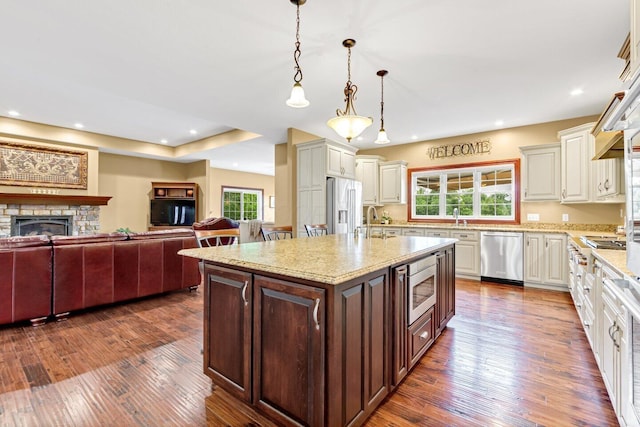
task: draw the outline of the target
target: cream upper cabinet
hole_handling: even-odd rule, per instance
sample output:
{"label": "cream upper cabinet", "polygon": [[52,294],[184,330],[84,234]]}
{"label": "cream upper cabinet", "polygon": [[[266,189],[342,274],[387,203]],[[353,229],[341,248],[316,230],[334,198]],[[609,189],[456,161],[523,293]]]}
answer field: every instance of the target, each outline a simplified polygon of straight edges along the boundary
{"label": "cream upper cabinet", "polygon": [[380,204],[402,204],[406,203],[407,181],[407,162],[399,160],[380,163]]}
{"label": "cream upper cabinet", "polygon": [[584,203],[591,201],[591,159],[593,156],[594,142],[593,137],[590,132],[593,125],[593,122],[558,132],[561,143],[561,203]]}
{"label": "cream upper cabinet", "polygon": [[333,142],[327,142],[326,148],[327,150],[327,175],[331,176],[355,179],[356,177],[355,164],[355,154],[357,150],[356,148]]}
{"label": "cream upper cabinet", "polygon": [[523,201],[534,201],[547,200],[556,201],[560,200],[560,193],[561,181],[560,177],[561,157],[561,143],[552,143],[541,145],[520,147],[522,158],[522,189]]}
{"label": "cream upper cabinet", "polygon": [[380,179],[379,164],[385,160],[382,156],[356,156],[356,179],[362,182],[362,191],[363,205],[366,206],[374,205],[376,206],[381,205],[379,195],[379,185]]}
{"label": "cream upper cabinet", "polygon": [[304,224],[311,224],[326,223],[326,176],[338,176],[348,178],[355,178],[355,156],[356,148],[332,141],[323,139],[296,144],[297,156],[297,215],[296,230],[298,238],[307,236]]}
{"label": "cream upper cabinet", "polygon": [[566,290],[568,269],[566,251],[566,235],[559,233],[530,233],[525,233],[524,268],[524,279],[525,285],[555,289],[561,288]]}
{"label": "cream upper cabinet", "polygon": [[297,148],[297,186],[298,190],[318,189],[324,189],[326,180],[325,173],[325,146],[322,144],[316,144],[306,145],[300,144]]}
{"label": "cream upper cabinet", "polygon": [[607,201],[624,203],[624,166],[622,158],[612,158],[594,161],[595,181],[595,194],[598,199],[602,201]]}

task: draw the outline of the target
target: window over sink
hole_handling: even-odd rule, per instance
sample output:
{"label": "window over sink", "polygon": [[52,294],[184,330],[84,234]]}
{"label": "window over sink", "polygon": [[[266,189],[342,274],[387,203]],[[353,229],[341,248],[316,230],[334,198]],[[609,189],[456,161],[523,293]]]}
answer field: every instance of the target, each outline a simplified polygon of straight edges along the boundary
{"label": "window over sink", "polygon": [[519,158],[500,162],[489,162],[433,168],[417,168],[409,170],[410,182],[410,221],[454,221],[457,214],[459,221],[469,220],[478,223],[519,223],[519,187],[520,183]]}

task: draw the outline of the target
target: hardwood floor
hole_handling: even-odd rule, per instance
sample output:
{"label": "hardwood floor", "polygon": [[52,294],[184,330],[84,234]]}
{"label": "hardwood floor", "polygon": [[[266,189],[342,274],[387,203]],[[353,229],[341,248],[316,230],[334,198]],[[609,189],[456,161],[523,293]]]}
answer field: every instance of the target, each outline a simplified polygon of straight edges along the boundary
{"label": "hardwood floor", "polygon": [[[210,381],[202,372],[202,292],[178,293],[72,315],[67,321],[36,327],[3,327],[0,331],[0,426],[273,426],[271,422],[244,405],[240,405],[218,387],[212,393]],[[456,285],[456,315],[443,334],[407,378],[367,422],[368,426],[450,425],[463,426],[571,426],[575,425],[614,426],[617,422],[592,354],[568,294],[457,279]]]}

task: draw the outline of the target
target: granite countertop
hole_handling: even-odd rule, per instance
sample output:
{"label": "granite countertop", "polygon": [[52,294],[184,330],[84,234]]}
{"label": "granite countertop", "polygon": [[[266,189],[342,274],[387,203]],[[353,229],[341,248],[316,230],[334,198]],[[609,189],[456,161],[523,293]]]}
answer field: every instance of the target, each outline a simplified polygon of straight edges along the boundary
{"label": "granite countertop", "polygon": [[626,251],[622,250],[617,250],[593,249],[592,254],[598,259],[611,267],[616,270],[622,275],[626,275],[631,277],[635,276],[628,270],[626,264]]}
{"label": "granite countertop", "polygon": [[277,274],[333,285],[339,284],[364,275],[429,253],[454,243],[457,239],[429,237],[396,236],[385,238],[366,238],[343,234],[306,238],[298,238],[275,241],[246,243],[238,245],[185,249],[177,252],[181,255],[212,261],[231,267],[237,267]]}

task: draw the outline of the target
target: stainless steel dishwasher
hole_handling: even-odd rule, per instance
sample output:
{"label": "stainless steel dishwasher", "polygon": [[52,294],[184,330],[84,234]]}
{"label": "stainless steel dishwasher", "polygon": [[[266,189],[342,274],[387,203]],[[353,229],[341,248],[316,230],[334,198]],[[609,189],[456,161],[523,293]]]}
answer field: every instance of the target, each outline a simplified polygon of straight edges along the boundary
{"label": "stainless steel dishwasher", "polygon": [[481,280],[486,280],[512,284],[523,285],[523,233],[519,232],[485,231],[481,233]]}

